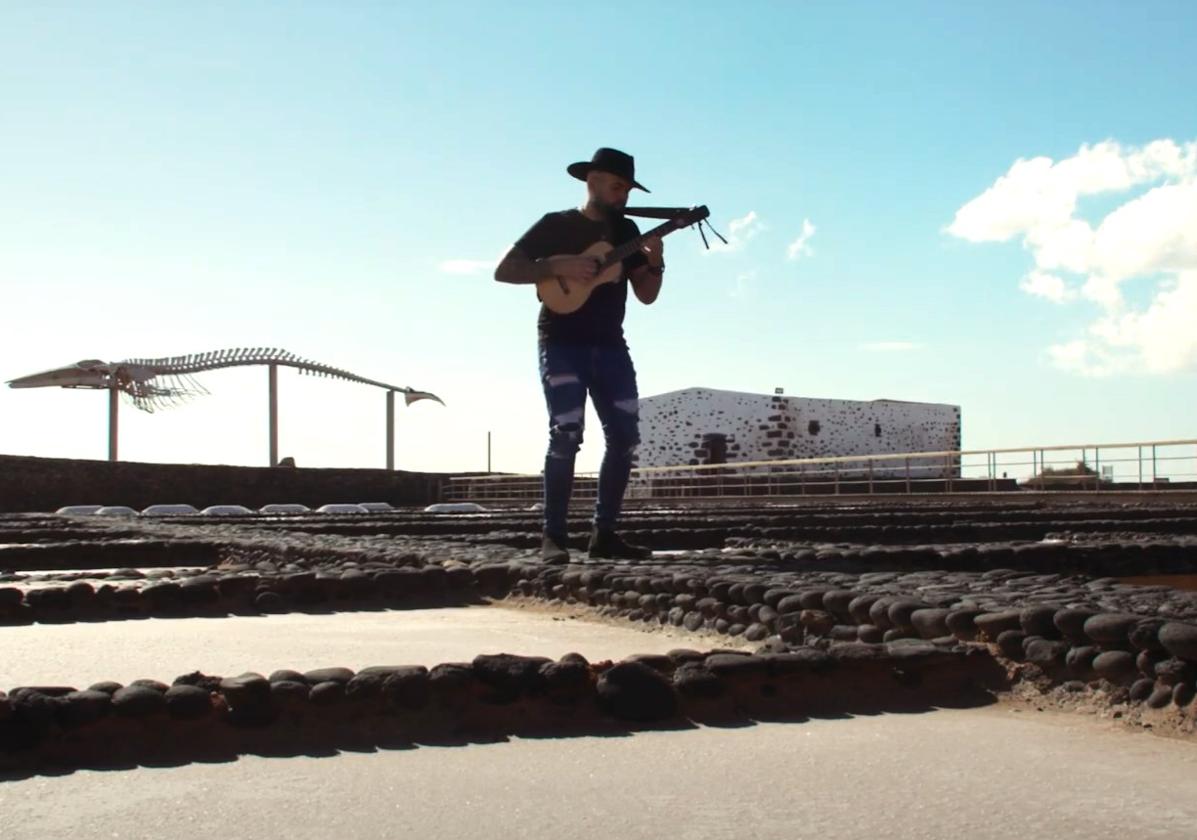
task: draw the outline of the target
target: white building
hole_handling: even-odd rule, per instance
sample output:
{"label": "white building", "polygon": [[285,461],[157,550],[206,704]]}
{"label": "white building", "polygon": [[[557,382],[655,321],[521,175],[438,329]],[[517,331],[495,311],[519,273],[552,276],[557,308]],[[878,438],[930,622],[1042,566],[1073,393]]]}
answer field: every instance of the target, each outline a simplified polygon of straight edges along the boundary
{"label": "white building", "polygon": [[[806,398],[756,394],[694,387],[640,399],[640,439],[638,467],[704,464],[935,451],[959,451],[961,443],[961,412],[959,406],[886,400],[860,401]],[[941,475],[944,464],[940,460],[935,471]]]}

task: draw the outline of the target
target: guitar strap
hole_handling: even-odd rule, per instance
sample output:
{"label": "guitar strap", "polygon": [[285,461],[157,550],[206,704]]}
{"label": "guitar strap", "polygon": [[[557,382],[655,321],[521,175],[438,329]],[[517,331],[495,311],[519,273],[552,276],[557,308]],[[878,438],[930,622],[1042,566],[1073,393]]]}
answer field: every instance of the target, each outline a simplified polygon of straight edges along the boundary
{"label": "guitar strap", "polygon": [[[624,215],[661,219],[672,219],[692,208],[646,207],[625,207],[623,211]],[[698,222],[697,227],[705,246],[709,250],[710,246],[703,229],[704,223],[709,231],[726,245],[728,241],[710,225],[709,219],[705,219]]]}

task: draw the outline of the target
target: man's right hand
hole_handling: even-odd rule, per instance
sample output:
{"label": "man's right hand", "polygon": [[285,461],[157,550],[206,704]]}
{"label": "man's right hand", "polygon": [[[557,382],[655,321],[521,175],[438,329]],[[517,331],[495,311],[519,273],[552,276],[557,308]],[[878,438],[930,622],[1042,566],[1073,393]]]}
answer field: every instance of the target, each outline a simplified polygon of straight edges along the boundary
{"label": "man's right hand", "polygon": [[558,277],[574,283],[585,283],[594,280],[598,273],[598,260],[592,257],[582,256],[554,256],[546,259],[548,274]]}

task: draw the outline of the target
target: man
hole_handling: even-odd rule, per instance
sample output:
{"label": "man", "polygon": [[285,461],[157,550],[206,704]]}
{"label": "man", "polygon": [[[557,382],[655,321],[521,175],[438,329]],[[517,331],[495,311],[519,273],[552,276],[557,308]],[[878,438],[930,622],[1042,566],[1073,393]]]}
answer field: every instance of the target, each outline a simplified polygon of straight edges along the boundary
{"label": "man", "polygon": [[[603,425],[606,446],[598,480],[598,493],[588,551],[592,559],[645,559],[651,551],[625,542],[615,530],[638,439],[638,384],[622,329],[629,282],[637,299],[646,305],[655,302],[661,287],[664,268],[661,240],[655,236],[645,241],[640,251],[625,259],[617,281],[595,285],[584,305],[569,314],[557,314],[542,304],[538,320],[539,369],[549,414],[550,432],[544,471],[544,528],[541,557],[547,563],[568,563],[567,512],[573,484],[575,456],[582,441],[587,392]],[[547,213],[516,242],[496,268],[495,279],[505,283],[532,284],[553,277],[569,283],[591,283],[598,275],[598,261],[578,255],[599,240],[617,246],[640,235],[636,224],[622,215],[632,188],[648,191],[635,180],[633,157],[615,149],[599,148],[590,161],[568,165],[568,174],[587,183],[587,200],[583,208]]]}

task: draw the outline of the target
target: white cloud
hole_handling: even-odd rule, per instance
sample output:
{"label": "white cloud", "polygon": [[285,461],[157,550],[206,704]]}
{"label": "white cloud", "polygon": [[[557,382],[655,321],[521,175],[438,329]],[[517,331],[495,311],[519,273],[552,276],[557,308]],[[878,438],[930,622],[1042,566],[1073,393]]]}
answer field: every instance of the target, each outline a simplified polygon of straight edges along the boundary
{"label": "white cloud", "polygon": [[741,251],[749,241],[766,228],[755,211],[750,211],[744,216],[730,221],[728,227],[727,243],[725,244],[716,238],[711,237],[709,253]]}
{"label": "white cloud", "polygon": [[1025,276],[1020,284],[1021,289],[1031,295],[1042,297],[1057,303],[1061,303],[1074,299],[1077,295],[1076,290],[1070,288],[1064,280],[1058,276],[1050,273],[1038,270],[1034,270]]}
{"label": "white cloud", "polygon": [[473,275],[494,270],[499,260],[452,259],[440,262],[437,269],[442,273],[458,275]]}
{"label": "white cloud", "polygon": [[1180,272],[1175,279],[1163,281],[1152,302],[1143,311],[1116,311],[1102,316],[1088,328],[1088,337],[1050,347],[1048,353],[1057,365],[1071,371],[1094,376],[1132,372],[1140,368],[1152,373],[1168,373],[1197,367],[1197,270]]}
{"label": "white cloud", "polygon": [[800,235],[787,247],[787,259],[791,260],[796,260],[803,256],[809,256],[813,255],[813,251],[808,244],[810,239],[816,231],[816,227],[811,223],[809,219],[803,219],[802,228]]}
{"label": "white cloud", "polygon": [[[1082,146],[1074,156],[1055,162],[1045,157],[1018,160],[992,186],[960,208],[946,232],[972,242],[1001,242],[1019,239],[1032,256],[1035,265],[1019,284],[1025,292],[1059,303],[1082,301],[1096,305],[1101,311],[1080,338],[1050,346],[1048,355],[1059,368],[1089,375],[1139,371],[1168,373],[1197,367],[1197,193],[1197,141],[1182,144],[1166,138],[1140,147],[1124,147],[1114,141]],[[1077,214],[1081,197],[1103,194],[1117,195],[1133,192],[1095,224]],[[1133,279],[1156,281],[1152,300],[1139,308],[1128,307],[1122,285]]]}
{"label": "white cloud", "polygon": [[729,296],[736,298],[744,298],[752,296],[754,290],[758,272],[755,270],[738,274],[735,279],[735,285],[729,292]]}
{"label": "white cloud", "polygon": [[887,342],[879,342],[865,343],[860,345],[861,350],[873,352],[905,352],[919,349],[922,345],[914,342],[900,341],[889,341]]}

